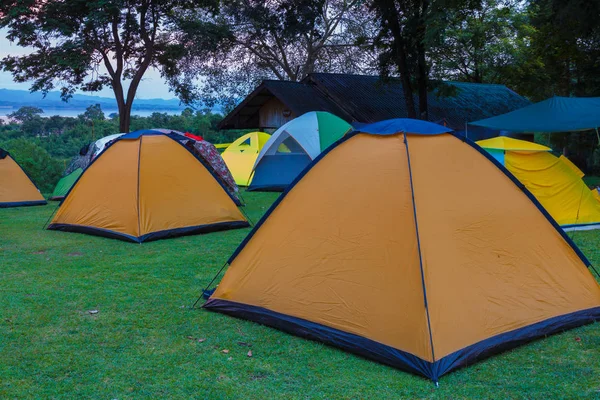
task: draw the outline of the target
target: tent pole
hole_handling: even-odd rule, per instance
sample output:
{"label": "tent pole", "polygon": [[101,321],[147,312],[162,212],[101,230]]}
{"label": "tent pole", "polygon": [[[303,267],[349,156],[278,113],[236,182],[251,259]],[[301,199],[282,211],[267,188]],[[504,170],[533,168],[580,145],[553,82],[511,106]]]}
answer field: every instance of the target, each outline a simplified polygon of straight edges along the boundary
{"label": "tent pole", "polygon": [[597,134],[598,141],[598,145],[600,148],[600,134],[597,126],[595,129],[595,130]]}
{"label": "tent pole", "polygon": [[[408,167],[408,172],[410,185],[413,210],[413,215],[415,226],[415,230],[417,245],[417,249],[419,257],[419,263],[421,276],[424,305],[426,313],[432,357],[432,362],[436,361],[433,342],[427,295],[425,276],[423,269],[423,259],[421,249],[416,203],[415,196],[412,173],[411,161],[406,131],[404,133],[404,142],[406,151],[406,155]],[[434,380],[437,387],[438,379],[437,375]]]}
{"label": "tent pole", "polygon": [[466,120],[465,123],[465,137],[468,138],[468,124]]}

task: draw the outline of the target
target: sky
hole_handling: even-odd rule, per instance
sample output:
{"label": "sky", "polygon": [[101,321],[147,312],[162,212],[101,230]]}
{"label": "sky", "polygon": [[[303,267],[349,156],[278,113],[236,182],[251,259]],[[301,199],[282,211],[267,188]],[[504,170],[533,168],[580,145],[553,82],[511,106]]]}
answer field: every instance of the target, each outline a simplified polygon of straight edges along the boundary
{"label": "sky", "polygon": [[[153,69],[147,71],[143,79],[138,88],[136,98],[141,99],[161,98],[166,99],[170,99],[176,97],[170,93],[168,87],[161,77],[157,70]],[[31,49],[23,48],[9,42],[6,38],[7,33],[5,29],[0,29],[0,59],[8,55],[18,55],[27,54],[32,51]],[[29,90],[31,83],[18,83],[14,82],[10,73],[0,71],[0,88],[20,90]],[[96,95],[104,97],[115,97],[111,88],[104,88],[102,91],[94,93],[83,93],[89,95]]]}

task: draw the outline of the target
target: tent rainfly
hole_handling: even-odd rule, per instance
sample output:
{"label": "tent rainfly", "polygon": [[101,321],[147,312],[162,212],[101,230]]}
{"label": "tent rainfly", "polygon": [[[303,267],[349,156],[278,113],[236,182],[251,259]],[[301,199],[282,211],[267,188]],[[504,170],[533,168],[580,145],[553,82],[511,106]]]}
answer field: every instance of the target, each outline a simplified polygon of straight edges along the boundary
{"label": "tent rainfly", "polygon": [[44,198],[41,194],[39,190],[15,160],[11,156],[8,152],[0,148],[0,208],[27,206],[43,205],[47,204]]}
{"label": "tent rainfly", "polygon": [[244,227],[250,226],[237,207],[238,200],[231,195],[206,161],[195,155],[190,148],[180,142],[178,134],[166,134],[152,129],[125,134],[112,143],[95,159],[74,184],[61,204],[48,229],[85,233],[141,243],[147,241],[170,237]]}
{"label": "tent rainfly", "polygon": [[422,121],[399,119],[363,126],[360,131],[345,136],[318,157],[268,211],[228,261],[230,266],[204,308],[265,324],[310,339],[321,341],[436,381],[443,375],[480,359],[531,340],[600,319],[600,287],[588,269],[589,261],[528,191],[521,189],[513,176],[480,147],[438,125]]}

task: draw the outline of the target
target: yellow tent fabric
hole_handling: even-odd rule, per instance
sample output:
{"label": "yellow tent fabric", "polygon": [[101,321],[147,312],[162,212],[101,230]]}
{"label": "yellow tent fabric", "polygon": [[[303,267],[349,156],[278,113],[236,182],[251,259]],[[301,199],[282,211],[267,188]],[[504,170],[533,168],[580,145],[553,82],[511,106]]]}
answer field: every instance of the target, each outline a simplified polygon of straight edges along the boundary
{"label": "yellow tent fabric", "polygon": [[579,178],[583,178],[585,175],[577,166],[566,157],[563,155],[562,154],[559,158],[561,162],[562,162],[571,168]]}
{"label": "yellow tent fabric", "polygon": [[[600,203],[594,194],[582,180],[583,172],[564,156],[557,157],[549,152],[547,147],[516,139],[510,139],[510,144],[504,148],[489,143],[497,138],[476,142],[483,148],[497,150],[504,150],[504,165],[536,198],[554,219],[566,230],[600,228]],[[530,151],[538,145],[543,151]]]}
{"label": "yellow tent fabric", "polygon": [[235,228],[246,227],[248,223],[238,208],[234,200],[206,167],[184,146],[174,139],[158,131],[141,131],[125,135],[103,152],[84,172],[64,200],[48,229],[88,233],[136,242],[141,242],[175,236]]}
{"label": "yellow tent fabric", "polygon": [[476,143],[480,146],[487,149],[491,149],[509,151],[551,151],[550,148],[542,145],[527,141],[512,138],[508,137],[500,136],[497,137],[479,141]]}
{"label": "yellow tent fabric", "polygon": [[244,186],[249,186],[252,180],[253,170],[253,166],[260,151],[271,136],[263,132],[252,132],[242,136],[233,142],[222,154],[223,159],[233,176],[237,185]]}
{"label": "yellow tent fabric", "polygon": [[513,347],[525,341],[600,318],[600,287],[587,268],[588,261],[558,226],[542,212],[540,207],[477,147],[451,134],[425,135],[399,133],[383,135],[355,133],[344,139],[314,162],[292,189],[277,201],[229,260],[229,268],[204,308],[259,322],[297,335],[322,341],[437,381],[441,375],[472,362],[490,353]]}
{"label": "yellow tent fabric", "polygon": [[24,206],[42,205],[47,204],[41,193],[14,159],[4,150],[0,148],[0,208]]}

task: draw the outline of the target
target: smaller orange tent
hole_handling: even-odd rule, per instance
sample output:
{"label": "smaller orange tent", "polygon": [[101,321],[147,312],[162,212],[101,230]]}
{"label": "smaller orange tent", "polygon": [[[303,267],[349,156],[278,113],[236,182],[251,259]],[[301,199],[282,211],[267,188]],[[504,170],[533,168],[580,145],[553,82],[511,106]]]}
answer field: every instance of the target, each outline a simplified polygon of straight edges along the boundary
{"label": "smaller orange tent", "polygon": [[40,192],[16,161],[12,158],[8,152],[0,148],[0,208],[41,205],[47,204]]}
{"label": "smaller orange tent", "polygon": [[176,134],[167,134],[153,129],[125,134],[105,149],[86,169],[67,194],[48,229],[92,234],[140,243],[169,237],[209,232],[250,226],[237,206],[239,202],[225,189],[224,184],[201,159],[196,157],[188,148],[179,142]]}

